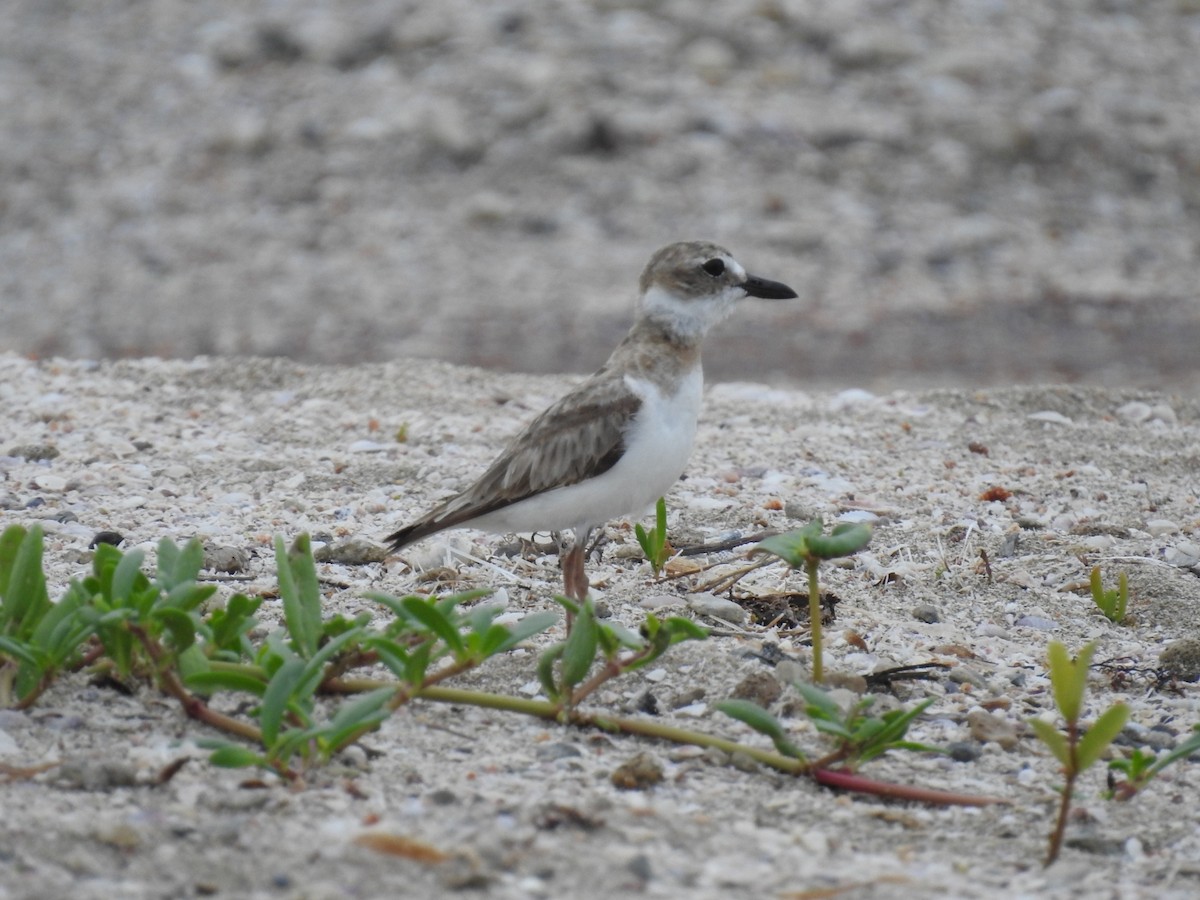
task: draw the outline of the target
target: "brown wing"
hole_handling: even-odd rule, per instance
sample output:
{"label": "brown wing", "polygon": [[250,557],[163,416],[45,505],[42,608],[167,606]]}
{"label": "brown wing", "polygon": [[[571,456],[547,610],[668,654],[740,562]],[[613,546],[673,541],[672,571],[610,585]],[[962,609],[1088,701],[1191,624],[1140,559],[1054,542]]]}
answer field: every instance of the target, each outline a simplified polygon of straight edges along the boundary
{"label": "brown wing", "polygon": [[631,393],[620,376],[599,377],[588,380],[539,415],[469,489],[444,502],[416,522],[386,537],[393,551],[431,534],[463,523],[548,490],[577,483],[600,474],[612,467],[625,451],[624,436],[630,421],[642,404],[640,398]]}

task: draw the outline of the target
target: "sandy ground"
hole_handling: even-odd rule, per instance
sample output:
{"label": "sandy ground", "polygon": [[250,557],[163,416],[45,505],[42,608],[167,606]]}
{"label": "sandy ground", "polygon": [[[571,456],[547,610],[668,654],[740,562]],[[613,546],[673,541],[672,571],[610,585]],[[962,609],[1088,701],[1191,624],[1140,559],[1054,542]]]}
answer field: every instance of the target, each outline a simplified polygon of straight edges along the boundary
{"label": "sandy ground", "polygon": [[[1148,674],[1167,645],[1196,635],[1200,414],[1196,400],[1162,393],[1057,387],[968,392],[799,392],[744,382],[710,387],[692,465],[668,498],[671,534],[680,544],[848,515],[876,519],[876,539],[851,565],[827,571],[824,584],[840,598],[828,653],[835,670],[863,674],[884,666],[940,660],[953,666],[934,681],[901,686],[881,703],[936,700],[912,735],[939,745],[960,744],[972,761],[905,753],[867,766],[876,777],[1004,797],[1012,804],[981,809],[934,809],[854,799],[688,748],[547,727],[544,723],[475,709],[416,704],[298,790],[243,787],[246,774],[210,768],[194,741],[211,734],[149,689],[127,697],[77,676],[64,678],[30,713],[0,712],[0,760],[9,765],[62,764],[37,777],[0,784],[0,898],[156,898],[206,896],[281,898],[436,896],[464,890],[486,897],[779,897],[830,888],[845,897],[1193,897],[1200,889],[1200,769],[1184,761],[1130,805],[1102,801],[1103,773],[1085,776],[1063,861],[1046,872],[1038,865],[1051,824],[1056,768],[1022,723],[1051,709],[1042,661],[1047,640],[1098,641],[1097,660],[1137,667],[1122,681],[1099,671],[1092,680],[1088,716],[1120,698],[1134,709],[1122,745],[1172,746],[1200,719],[1195,684],[1156,690]],[[507,435],[568,385],[568,377],[506,375],[420,362],[338,368],[269,361],[36,362],[1,356],[0,522],[42,523],[53,594],[86,568],[91,535],[111,528],[150,552],[160,537],[202,539],[249,554],[247,592],[273,587],[272,534],[376,538],[479,472]],[[718,632],[596,696],[597,706],[632,714],[652,693],[663,721],[758,740],[708,707],[754,675],[785,682],[788,672],[757,657],[770,644],[806,666],[804,636],[783,626],[708,620],[688,606],[705,575],[656,584],[623,523],[614,523],[590,577],[615,619],[632,626],[649,608],[696,617]],[[453,587],[492,586],[512,612],[547,609],[559,578],[555,559],[492,556],[501,539],[461,532],[417,546],[412,557],[440,561],[452,546],[480,560],[452,563]],[[395,556],[380,565],[321,564],[329,613],[372,609],[363,591],[417,588],[416,574]],[[1111,625],[1079,589],[1092,564],[1129,574],[1134,624]],[[537,647],[509,654],[463,680],[466,685],[526,695]],[[412,836],[453,856],[438,866],[381,855],[353,842],[371,831]],[[613,769],[643,752],[662,763],[667,778],[651,790],[621,791],[609,781]],[[738,598],[800,587],[774,567],[742,581]],[[820,746],[787,692],[772,704],[804,747]],[[166,786],[149,784],[162,766],[184,756],[193,760]],[[35,447],[54,447],[59,455],[36,461]]]}
{"label": "sandy ground", "polygon": [[751,269],[793,285],[805,303],[749,309],[708,352],[713,377],[869,386],[1078,382],[1111,386],[1197,384],[1200,309],[1194,284],[1200,257],[1200,15],[1196,0],[967,0],[722,0],[718,2],[393,0],[146,0],[6,0],[0,53],[0,350],[67,357],[278,355],[309,362],[381,362],[415,356],[524,372],[589,372],[626,328],[636,275],[655,248],[676,240],[711,239],[730,247]]}

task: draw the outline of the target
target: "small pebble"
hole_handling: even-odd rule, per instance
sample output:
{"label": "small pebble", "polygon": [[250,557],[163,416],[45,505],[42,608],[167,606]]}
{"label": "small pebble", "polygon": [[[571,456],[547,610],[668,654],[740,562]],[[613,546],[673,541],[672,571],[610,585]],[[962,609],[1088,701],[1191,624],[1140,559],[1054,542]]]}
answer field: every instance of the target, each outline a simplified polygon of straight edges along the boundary
{"label": "small pebble", "polygon": [[1155,537],[1178,532],[1180,529],[1179,525],[1173,521],[1166,519],[1153,519],[1146,521],[1145,526],[1146,530]]}
{"label": "small pebble", "polygon": [[237,574],[245,571],[249,563],[249,555],[245,549],[207,544],[204,547],[204,568],[211,571],[229,574]]}
{"label": "small pebble", "polygon": [[106,544],[114,546],[119,546],[124,540],[124,536],[117,532],[113,531],[100,531],[93,536],[89,544],[89,548],[93,549],[100,544]]}
{"label": "small pebble", "polygon": [[763,707],[767,707],[778,699],[782,694],[782,687],[775,677],[766,672],[756,672],[745,677],[734,689],[731,696],[736,699],[749,700]]}
{"label": "small pebble", "polygon": [[38,489],[49,492],[60,493],[66,489],[67,483],[66,479],[56,475],[48,474],[41,474],[33,478],[32,482]]}
{"label": "small pebble", "polygon": [[697,614],[725,620],[737,624],[745,623],[747,616],[746,610],[737,603],[707,592],[686,595],[688,606]]}
{"label": "small pebble", "polygon": [[360,537],[355,537],[318,548],[314,553],[315,561],[338,563],[345,565],[362,565],[383,562],[389,554],[389,550],[382,545]]}
{"label": "small pebble", "polygon": [[940,613],[937,607],[932,604],[921,604],[913,608],[912,613],[915,619],[928,624],[933,624],[940,621]]}
{"label": "small pebble", "polygon": [[1019,618],[1014,624],[1019,627],[1024,627],[1031,628],[1042,631],[1051,631],[1055,630],[1060,626],[1055,621],[1039,616],[1031,616],[1027,615]]}
{"label": "small pebble", "polygon": [[950,743],[946,748],[950,757],[956,761],[961,762],[971,762],[976,760],[983,754],[979,743],[961,741]]}
{"label": "small pebble", "polygon": [[570,744],[561,742],[539,745],[534,752],[537,758],[544,761],[551,761],[560,759],[581,757],[582,753],[578,748]]}
{"label": "small pebble", "polygon": [[52,445],[34,444],[14,446],[7,451],[7,455],[24,459],[28,462],[33,462],[54,459],[60,455],[60,451]]}
{"label": "small pebble", "polygon": [[614,786],[623,790],[643,790],[654,786],[663,781],[664,777],[664,771],[662,765],[650,754],[643,752],[637,754],[617,768],[612,774],[611,779]]}
{"label": "small pebble", "polygon": [[1168,645],[1159,656],[1159,668],[1171,676],[1181,681],[1192,682],[1200,681],[1200,639],[1192,638],[1185,638]]}
{"label": "small pebble", "polygon": [[972,709],[967,716],[967,720],[971,737],[980,743],[994,742],[1006,750],[1011,750],[1017,746],[1018,738],[1016,726],[1006,718],[990,713],[982,709]]}

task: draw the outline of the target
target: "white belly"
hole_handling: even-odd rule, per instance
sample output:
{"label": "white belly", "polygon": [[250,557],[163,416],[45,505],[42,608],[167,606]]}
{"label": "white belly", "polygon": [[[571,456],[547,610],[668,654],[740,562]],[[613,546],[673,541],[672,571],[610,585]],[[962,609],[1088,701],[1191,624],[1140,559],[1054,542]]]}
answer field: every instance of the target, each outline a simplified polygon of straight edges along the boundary
{"label": "white belly", "polygon": [[470,523],[471,527],[504,532],[562,531],[596,526],[615,518],[642,513],[669,490],[685,469],[694,440],[702,395],[703,376],[697,365],[685,378],[673,395],[665,396],[654,383],[626,375],[626,384],[644,401],[627,435],[625,452],[614,466],[599,476],[581,483],[548,491],[482,517]]}

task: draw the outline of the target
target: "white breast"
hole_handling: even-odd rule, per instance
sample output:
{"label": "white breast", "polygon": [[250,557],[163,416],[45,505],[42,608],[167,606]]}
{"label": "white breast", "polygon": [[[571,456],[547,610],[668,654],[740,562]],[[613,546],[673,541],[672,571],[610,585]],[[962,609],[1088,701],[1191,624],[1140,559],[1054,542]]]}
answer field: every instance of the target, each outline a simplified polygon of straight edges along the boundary
{"label": "white breast", "polygon": [[703,377],[698,364],[682,381],[673,393],[666,393],[649,380],[626,376],[626,385],[644,402],[627,433],[625,452],[614,466],[599,476],[582,483],[552,490],[484,516],[468,525],[495,531],[525,532],[573,529],[601,524],[615,518],[642,513],[671,488],[686,467],[694,440],[702,397]]}

